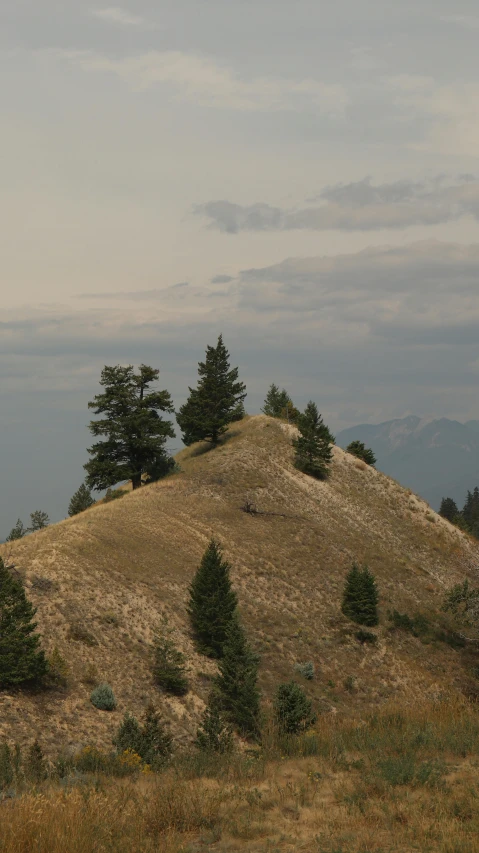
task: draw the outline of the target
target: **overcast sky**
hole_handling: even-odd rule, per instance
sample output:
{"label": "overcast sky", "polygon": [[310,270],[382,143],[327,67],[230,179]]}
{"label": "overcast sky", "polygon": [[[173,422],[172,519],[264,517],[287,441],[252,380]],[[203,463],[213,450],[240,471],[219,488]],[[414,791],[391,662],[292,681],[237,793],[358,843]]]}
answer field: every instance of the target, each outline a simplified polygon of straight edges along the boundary
{"label": "overcast sky", "polygon": [[160,368],[162,381],[179,405],[195,380],[196,362],[221,331],[248,387],[247,410],[257,412],[270,382],[286,385],[299,405],[313,397],[334,430],[359,422],[376,422],[411,413],[467,419],[479,417],[479,9],[473,0],[339,0],[136,0],[128,6],[91,5],[79,0],[18,0],[0,6],[0,198],[2,301],[0,320],[0,539],[20,516],[42,507],[56,519],[65,515],[70,495],[81,484],[89,439],[87,402],[94,395],[103,364],[146,362]]}

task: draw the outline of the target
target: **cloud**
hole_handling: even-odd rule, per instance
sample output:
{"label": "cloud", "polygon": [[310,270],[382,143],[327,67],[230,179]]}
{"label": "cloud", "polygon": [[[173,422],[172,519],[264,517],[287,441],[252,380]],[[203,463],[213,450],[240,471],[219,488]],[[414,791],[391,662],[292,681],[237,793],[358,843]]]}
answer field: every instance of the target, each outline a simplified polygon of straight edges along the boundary
{"label": "cloud", "polygon": [[435,225],[457,219],[468,214],[479,220],[479,180],[469,175],[464,175],[450,183],[440,176],[428,182],[414,182],[406,180],[374,185],[370,177],[348,184],[338,184],[324,188],[314,201],[319,200],[320,205],[294,209],[284,209],[261,203],[243,206],[226,200],[211,201],[195,206],[194,214],[208,218],[211,227],[232,234],[242,231],[338,230],[351,231],[367,231],[382,228],[394,229],[420,225]]}
{"label": "cloud", "polygon": [[470,29],[479,29],[479,17],[464,15],[445,15],[440,18],[443,22],[448,23],[452,23],[465,28]]}
{"label": "cloud", "polygon": [[233,276],[219,274],[210,279],[211,284],[227,284],[234,280]]}
{"label": "cloud", "polygon": [[105,7],[107,8],[96,9],[91,11],[91,15],[102,20],[118,25],[128,27],[134,27],[143,26],[145,22],[143,18],[118,7]]}
{"label": "cloud", "polygon": [[294,79],[271,77],[245,78],[227,66],[218,64],[212,57],[177,51],[156,51],[116,58],[87,51],[75,51],[62,50],[54,52],[57,57],[72,62],[86,71],[113,74],[125,83],[131,90],[144,91],[157,86],[166,85],[174,88],[179,99],[214,108],[251,112],[312,109],[326,115],[339,117],[343,115],[348,103],[348,97],[343,85],[327,83],[311,78]]}

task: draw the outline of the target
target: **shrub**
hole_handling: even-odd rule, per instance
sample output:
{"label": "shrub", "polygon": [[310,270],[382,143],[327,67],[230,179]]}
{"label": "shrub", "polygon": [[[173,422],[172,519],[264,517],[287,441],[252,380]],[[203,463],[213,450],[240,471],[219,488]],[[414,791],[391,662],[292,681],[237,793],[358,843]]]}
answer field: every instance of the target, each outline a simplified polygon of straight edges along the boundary
{"label": "shrub", "polygon": [[71,624],[67,637],[76,642],[81,642],[90,647],[98,646],[99,645],[98,641],[92,633],[83,625],[79,622]]}
{"label": "shrub", "polygon": [[108,772],[110,764],[110,757],[103,751],[95,747],[90,746],[86,746],[79,751],[73,758],[73,762],[76,769],[85,773],[89,772],[93,773]]}
{"label": "shrub", "polygon": [[98,684],[99,680],[99,675],[97,667],[91,662],[86,665],[81,678],[81,682],[86,685],[90,686],[94,686]]}
{"label": "shrub", "polygon": [[123,489],[116,489],[108,488],[104,497],[103,500],[104,503],[113,501],[122,497],[128,492]]}
{"label": "shrub", "polygon": [[308,680],[312,680],[314,678],[315,670],[312,660],[304,663],[296,663],[294,667],[295,671],[301,675]]}
{"label": "shrub", "polygon": [[361,629],[355,633],[356,639],[362,644],[369,644],[373,645],[377,644],[377,635],[371,632]]}
{"label": "shrub", "polygon": [[0,791],[12,784],[14,777],[14,772],[11,751],[7,742],[0,743]]}
{"label": "shrub", "polygon": [[312,712],[312,704],[300,686],[293,681],[279,685],[274,701],[274,708],[275,718],[279,728],[282,732],[290,734],[297,734],[306,730],[315,723],[316,717]]}
{"label": "shrub", "polygon": [[48,515],[45,511],[37,510],[30,514],[31,524],[29,531],[34,532],[46,528],[50,524],[50,520]]}
{"label": "shrub", "polygon": [[115,710],[116,706],[116,700],[112,689],[108,683],[102,683],[95,688],[91,693],[90,700],[95,707],[100,710],[111,711]]}
{"label": "shrub", "polygon": [[6,540],[8,542],[15,541],[20,539],[24,537],[28,533],[28,529],[24,527],[23,523],[21,519],[17,519],[16,525],[12,528]]}
{"label": "shrub", "polygon": [[347,576],[343,594],[342,611],[347,618],[358,624],[370,627],[377,625],[379,620],[377,611],[378,597],[378,592],[374,576],[366,565],[362,570],[354,563],[352,568]]}
{"label": "shrub", "polygon": [[55,647],[48,659],[48,682],[54,686],[66,687],[68,683],[68,679],[70,672],[68,665],[65,659],[61,654],[57,646]]}
{"label": "shrub", "polygon": [[184,654],[177,650],[172,640],[165,636],[157,636],[154,643],[154,658],[153,673],[156,683],[165,690],[176,695],[185,695],[188,691],[188,681],[186,676],[185,663],[186,659]]}
{"label": "shrub", "polygon": [[31,781],[35,783],[39,783],[47,778],[48,775],[46,762],[41,747],[37,740],[36,740],[29,749],[25,763],[25,776]]}
{"label": "shrub", "polygon": [[209,696],[200,726],[197,731],[195,744],[199,750],[203,752],[224,754],[232,751],[234,745],[232,731],[223,714],[221,708],[221,700],[216,691],[212,691]]}
{"label": "shrub", "polygon": [[366,448],[363,442],[357,440],[350,443],[346,449],[347,452],[355,456],[365,462],[367,465],[374,466],[377,460],[371,448]]}

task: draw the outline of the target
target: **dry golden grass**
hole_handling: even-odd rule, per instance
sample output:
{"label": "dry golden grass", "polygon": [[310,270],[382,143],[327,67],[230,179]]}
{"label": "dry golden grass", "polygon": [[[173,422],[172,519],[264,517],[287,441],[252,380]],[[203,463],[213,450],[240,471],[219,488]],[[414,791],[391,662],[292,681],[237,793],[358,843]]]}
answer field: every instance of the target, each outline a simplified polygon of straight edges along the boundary
{"label": "dry golden grass", "polygon": [[42,790],[0,804],[2,853],[134,853],[160,851],[167,853],[199,853],[203,850],[227,851],[341,853],[475,853],[479,828],[479,791],[477,770],[479,754],[479,718],[476,710],[458,701],[451,703],[421,703],[417,709],[390,707],[358,722],[330,717],[322,719],[316,731],[300,739],[282,744],[269,740],[262,758],[235,760],[228,766],[216,765],[201,775],[186,760],[161,775],[118,782],[106,779],[92,779],[61,790],[57,785],[45,785]]}
{"label": "dry golden grass", "polygon": [[[71,669],[70,683],[66,692],[36,694],[0,693],[0,735],[25,745],[37,735],[47,755],[89,744],[108,746],[125,710],[140,714],[150,699],[159,704],[179,744],[191,741],[216,665],[196,655],[190,638],[185,605],[187,587],[211,535],[219,538],[232,565],[232,575],[250,638],[261,655],[261,687],[268,698],[280,680],[292,678],[296,661],[313,660],[318,676],[306,686],[320,712],[356,714],[394,698],[413,703],[418,694],[431,697],[463,686],[464,677],[460,654],[443,643],[425,645],[412,636],[388,631],[386,611],[437,613],[446,588],[465,577],[475,578],[479,549],[473,541],[433,513],[425,503],[373,468],[357,469],[357,460],[336,447],[330,480],[318,482],[294,470],[290,426],[257,415],[232,426],[226,441],[213,451],[197,445],[178,454],[182,472],[0,548],[0,552],[24,575],[27,594],[38,608],[37,618],[47,653],[57,646]],[[355,638],[355,628],[339,614],[344,577],[353,559],[368,563],[379,581],[381,618],[377,646],[361,646]],[[167,617],[176,643],[189,657],[191,692],[182,700],[161,695],[153,686],[150,671],[150,644],[163,617]],[[110,714],[96,710],[89,702],[91,686],[88,670],[113,686],[119,708]],[[267,514],[252,516],[240,511],[247,498]]]}

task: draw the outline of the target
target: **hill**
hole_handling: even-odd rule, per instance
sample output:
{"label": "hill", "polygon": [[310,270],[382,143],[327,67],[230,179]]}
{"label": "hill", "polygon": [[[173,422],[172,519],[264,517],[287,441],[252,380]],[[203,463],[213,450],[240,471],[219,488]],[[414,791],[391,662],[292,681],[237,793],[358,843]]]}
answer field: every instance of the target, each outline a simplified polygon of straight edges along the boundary
{"label": "hill", "polygon": [[[314,661],[317,678],[304,684],[321,712],[358,713],[396,697],[408,702],[452,690],[469,690],[462,652],[445,643],[389,629],[387,610],[429,615],[438,613],[446,589],[466,576],[477,582],[479,546],[438,516],[413,493],[336,447],[330,480],[318,482],[294,470],[290,426],[259,415],[233,425],[224,442],[213,451],[199,445],[183,450],[178,457],[182,472],[0,548],[0,552],[24,576],[27,593],[38,609],[37,619],[47,652],[57,646],[72,670],[68,691],[33,694],[0,692],[0,735],[23,743],[38,735],[47,752],[90,744],[107,745],[125,710],[139,714],[151,698],[160,705],[179,743],[192,738],[216,664],[195,654],[189,634],[185,605],[188,585],[212,534],[220,540],[233,567],[232,574],[248,633],[261,658],[261,687],[268,698],[279,681],[292,678],[295,662]],[[355,636],[357,629],[339,613],[344,578],[353,560],[367,562],[379,580],[381,618],[377,646],[361,645]],[[149,644],[165,616],[190,664],[191,691],[183,700],[164,696],[151,684]],[[110,714],[96,710],[89,701],[88,677],[110,681],[118,701],[118,710]],[[263,514],[251,515],[240,509],[250,499]]]}
{"label": "hill", "polygon": [[462,507],[467,492],[479,483],[479,421],[469,421],[464,424],[447,418],[433,419],[423,419],[414,415],[378,424],[361,424],[342,431],[337,435],[337,444],[345,449],[351,441],[358,439],[373,449],[377,459],[377,468],[417,492],[435,508],[439,509],[441,497],[450,496]]}

